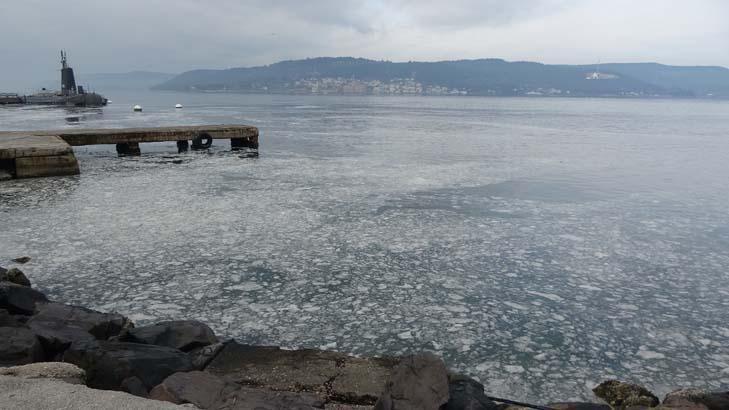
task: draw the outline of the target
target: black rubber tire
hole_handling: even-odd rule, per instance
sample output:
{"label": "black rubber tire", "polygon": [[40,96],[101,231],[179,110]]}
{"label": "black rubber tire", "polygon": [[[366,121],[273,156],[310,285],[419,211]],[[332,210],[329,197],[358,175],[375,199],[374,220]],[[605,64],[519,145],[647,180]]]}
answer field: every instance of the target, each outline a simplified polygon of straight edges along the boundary
{"label": "black rubber tire", "polygon": [[213,140],[211,136],[207,134],[203,133],[192,139],[192,150],[198,150],[207,149],[212,146]]}

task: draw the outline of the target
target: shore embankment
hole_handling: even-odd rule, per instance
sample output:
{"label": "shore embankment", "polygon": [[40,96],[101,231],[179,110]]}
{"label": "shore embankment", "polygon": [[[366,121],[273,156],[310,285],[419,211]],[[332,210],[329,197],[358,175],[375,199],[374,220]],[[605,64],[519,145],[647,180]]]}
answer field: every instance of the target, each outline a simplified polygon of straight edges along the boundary
{"label": "shore embankment", "polygon": [[[31,286],[31,282],[19,268],[5,269],[0,267],[0,396],[1,406],[64,408],[80,403],[89,408],[108,408],[115,403],[121,408],[167,408],[161,402],[207,409],[439,409],[448,410],[463,409],[514,410],[522,407],[488,396],[483,385],[473,378],[449,371],[442,359],[428,352],[399,357],[355,357],[339,352],[310,349],[288,350],[273,346],[246,345],[217,335],[204,323],[194,320],[167,321],[138,327],[121,313],[106,313],[53,301]],[[729,410],[729,392],[717,393],[686,389],[670,393],[662,401],[643,386],[611,380],[595,386],[595,403],[538,403],[532,408],[587,410],[634,409]],[[67,383],[84,384],[88,387],[69,389]],[[70,400],[76,394],[79,401]]]}

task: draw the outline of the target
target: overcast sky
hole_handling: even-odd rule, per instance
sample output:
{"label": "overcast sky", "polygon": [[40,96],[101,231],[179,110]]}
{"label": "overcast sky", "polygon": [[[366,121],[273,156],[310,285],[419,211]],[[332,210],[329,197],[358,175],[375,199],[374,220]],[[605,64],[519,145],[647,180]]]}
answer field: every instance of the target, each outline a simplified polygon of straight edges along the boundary
{"label": "overcast sky", "polygon": [[721,0],[381,0],[0,0],[0,91],[22,88],[57,76],[59,49],[65,48],[77,73],[122,72],[137,70],[180,72],[197,68],[222,68],[268,64],[281,60],[320,56],[356,56],[397,61],[418,60],[423,61],[488,57],[556,63],[592,64],[598,61],[613,62],[653,61],[681,65],[729,65],[729,1]]}

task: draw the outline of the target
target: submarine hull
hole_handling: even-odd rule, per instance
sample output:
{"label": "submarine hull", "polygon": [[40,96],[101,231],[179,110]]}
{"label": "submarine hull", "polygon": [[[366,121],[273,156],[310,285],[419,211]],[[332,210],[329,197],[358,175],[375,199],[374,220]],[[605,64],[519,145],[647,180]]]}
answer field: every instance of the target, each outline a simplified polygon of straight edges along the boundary
{"label": "submarine hull", "polygon": [[23,99],[25,104],[34,105],[68,106],[75,107],[96,107],[105,106],[107,103],[107,99],[100,95],[95,93],[90,93],[70,95],[62,95],[52,94],[37,94],[26,96]]}

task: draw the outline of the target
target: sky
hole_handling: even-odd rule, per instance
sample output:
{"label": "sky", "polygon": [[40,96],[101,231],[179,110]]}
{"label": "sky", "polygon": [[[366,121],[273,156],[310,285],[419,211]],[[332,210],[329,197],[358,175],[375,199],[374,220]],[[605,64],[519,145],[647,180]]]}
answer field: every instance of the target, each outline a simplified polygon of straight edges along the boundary
{"label": "sky", "polygon": [[281,60],[323,56],[348,56],[397,61],[431,61],[457,59],[496,58],[566,64],[594,64],[598,62],[656,62],[679,65],[718,65],[729,67],[729,0],[389,0],[4,0],[0,0],[0,92],[20,90],[59,76],[59,49],[65,49],[78,75],[139,70],[177,73],[198,68],[224,68],[270,64]]}

